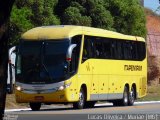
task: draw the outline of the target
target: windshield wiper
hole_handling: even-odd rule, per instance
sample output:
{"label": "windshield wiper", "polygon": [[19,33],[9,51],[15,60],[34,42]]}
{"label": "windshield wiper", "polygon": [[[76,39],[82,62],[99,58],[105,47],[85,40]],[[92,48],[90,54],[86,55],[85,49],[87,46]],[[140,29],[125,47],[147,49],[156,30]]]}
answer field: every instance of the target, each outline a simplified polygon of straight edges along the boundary
{"label": "windshield wiper", "polygon": [[45,70],[48,76],[51,81],[53,80],[45,64],[44,63],[44,50],[43,52],[45,43],[46,42],[42,42],[41,47],[41,53],[40,51],[41,57],[41,63]]}
{"label": "windshield wiper", "polygon": [[51,81],[53,80],[48,70],[43,62],[42,61],[42,65],[47,73],[47,74]]}

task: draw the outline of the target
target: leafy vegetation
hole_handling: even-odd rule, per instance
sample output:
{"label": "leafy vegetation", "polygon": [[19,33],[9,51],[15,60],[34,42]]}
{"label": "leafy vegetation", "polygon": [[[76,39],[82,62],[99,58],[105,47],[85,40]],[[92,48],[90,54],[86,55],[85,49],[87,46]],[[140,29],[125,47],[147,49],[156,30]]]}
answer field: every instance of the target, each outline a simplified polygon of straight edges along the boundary
{"label": "leafy vegetation", "polygon": [[50,25],[68,24],[69,25],[79,25],[96,27],[119,32],[126,34],[139,36],[146,37],[145,16],[143,8],[144,7],[140,7],[139,0],[26,0],[22,1],[20,0],[16,0],[11,14],[10,33],[10,43],[14,44],[19,41],[17,40],[19,39],[21,34],[29,29],[30,29],[37,26]]}
{"label": "leafy vegetation", "polygon": [[[159,93],[160,89],[160,84],[154,83],[156,84],[153,84],[149,85],[147,91],[147,95],[144,97],[140,99],[137,100],[139,101],[159,101],[160,99],[160,91]],[[152,83],[153,83],[153,82],[152,81]]]}
{"label": "leafy vegetation", "polygon": [[151,82],[154,81],[159,78],[160,73],[159,62],[158,58],[155,56],[150,56],[150,55],[149,53],[148,60],[148,75],[147,73],[148,79],[148,84],[149,84],[153,83]]}

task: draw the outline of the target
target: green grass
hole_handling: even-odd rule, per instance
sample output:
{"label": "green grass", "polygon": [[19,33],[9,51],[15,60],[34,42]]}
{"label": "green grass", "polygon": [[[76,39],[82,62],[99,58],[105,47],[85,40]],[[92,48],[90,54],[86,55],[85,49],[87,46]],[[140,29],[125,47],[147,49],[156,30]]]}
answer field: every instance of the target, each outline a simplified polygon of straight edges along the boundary
{"label": "green grass", "polygon": [[140,101],[160,101],[160,84],[156,85],[152,85],[148,86],[148,88],[147,95],[144,97],[140,99],[137,100]]}

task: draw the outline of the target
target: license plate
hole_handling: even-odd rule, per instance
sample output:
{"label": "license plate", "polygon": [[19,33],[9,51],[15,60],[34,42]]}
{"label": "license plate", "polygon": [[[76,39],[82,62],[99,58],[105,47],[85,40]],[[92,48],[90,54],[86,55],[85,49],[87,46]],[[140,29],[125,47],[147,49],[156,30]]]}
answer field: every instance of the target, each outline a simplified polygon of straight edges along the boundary
{"label": "license plate", "polygon": [[43,101],[44,99],[44,97],[42,96],[35,96],[35,100],[39,101]]}

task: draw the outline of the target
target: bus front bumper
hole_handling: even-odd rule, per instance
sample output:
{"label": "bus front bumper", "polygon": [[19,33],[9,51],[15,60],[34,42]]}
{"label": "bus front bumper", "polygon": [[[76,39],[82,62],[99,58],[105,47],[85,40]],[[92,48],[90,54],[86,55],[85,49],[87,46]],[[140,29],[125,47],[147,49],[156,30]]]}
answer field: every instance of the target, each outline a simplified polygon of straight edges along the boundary
{"label": "bus front bumper", "polygon": [[44,93],[40,94],[42,93],[38,94],[39,93],[35,94],[25,93],[22,91],[15,90],[15,92],[16,102],[21,103],[37,102],[46,103],[54,102],[57,103],[69,102],[73,102],[78,101],[78,95],[76,91],[73,91],[69,89],[64,89],[66,90],[61,90],[50,93]]}

